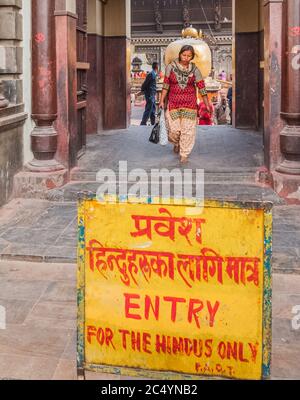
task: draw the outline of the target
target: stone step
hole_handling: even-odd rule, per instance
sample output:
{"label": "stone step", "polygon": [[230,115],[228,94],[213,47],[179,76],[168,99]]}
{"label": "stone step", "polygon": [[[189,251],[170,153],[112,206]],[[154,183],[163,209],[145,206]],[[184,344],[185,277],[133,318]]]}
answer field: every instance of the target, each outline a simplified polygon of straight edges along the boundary
{"label": "stone step", "polygon": [[[206,183],[204,188],[205,192],[205,198],[208,199],[243,201],[269,201],[276,205],[284,205],[285,203],[283,199],[279,198],[277,194],[269,187],[263,187],[247,183],[231,182],[226,183],[222,182]],[[96,182],[72,182],[62,187],[64,188],[50,190],[46,195],[46,199],[50,201],[69,202],[76,202],[78,198],[78,194],[81,193],[96,194],[100,184]],[[171,185],[171,198],[174,193],[174,186]],[[193,196],[195,196],[196,190],[195,184],[193,187]],[[151,193],[151,189],[149,184],[149,193]],[[132,183],[129,183],[128,187],[131,187]],[[157,196],[157,192],[152,195]]]}
{"label": "stone step", "polygon": [[273,272],[277,273],[288,274],[300,274],[300,257],[296,256],[289,256],[283,253],[277,253],[274,249],[272,263],[272,268]]}
{"label": "stone step", "polygon": [[[255,177],[256,169],[252,170],[224,171],[205,171],[205,182],[210,183],[210,182],[221,183],[226,183],[231,184],[232,182],[237,183],[255,183]],[[80,181],[85,182],[96,182],[97,173],[92,171],[83,171],[76,169],[71,172],[71,181],[78,182]],[[149,178],[151,175],[151,170],[147,171]],[[116,172],[117,180],[119,175]]]}

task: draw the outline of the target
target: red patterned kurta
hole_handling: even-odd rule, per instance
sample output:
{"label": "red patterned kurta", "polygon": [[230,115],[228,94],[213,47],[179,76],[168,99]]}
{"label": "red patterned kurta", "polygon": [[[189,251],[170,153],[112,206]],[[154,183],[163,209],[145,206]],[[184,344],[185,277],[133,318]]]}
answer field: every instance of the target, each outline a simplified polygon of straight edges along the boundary
{"label": "red patterned kurta", "polygon": [[202,96],[207,95],[205,84],[201,73],[195,64],[191,63],[187,71],[180,65],[178,59],[167,66],[163,88],[168,90],[168,106],[167,119],[169,131],[169,141],[180,147],[180,155],[186,157],[190,154],[194,146],[195,142],[197,118],[197,101],[196,86]]}

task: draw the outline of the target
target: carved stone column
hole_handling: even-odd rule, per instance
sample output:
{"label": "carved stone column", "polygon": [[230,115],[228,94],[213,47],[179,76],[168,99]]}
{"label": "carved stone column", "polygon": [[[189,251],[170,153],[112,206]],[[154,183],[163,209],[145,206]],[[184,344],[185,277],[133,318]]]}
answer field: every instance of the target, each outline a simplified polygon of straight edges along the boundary
{"label": "carved stone column", "polygon": [[222,27],[221,20],[222,11],[221,4],[220,0],[215,0],[215,4],[214,2],[215,8],[215,29],[217,32],[221,31]]}
{"label": "carved stone column", "polygon": [[34,156],[34,160],[29,163],[28,167],[29,171],[44,172],[60,171],[65,168],[54,159],[57,149],[57,139],[58,135],[53,125],[57,117],[57,93],[56,70],[56,53],[55,30],[55,20],[54,16],[55,6],[55,1],[51,0],[32,0],[32,118],[35,122],[36,126],[31,134],[31,143]]}
{"label": "carved stone column", "polygon": [[160,5],[160,0],[154,0],[153,4],[154,8],[154,18],[156,25],[156,29],[158,33],[162,33],[163,31],[162,19],[162,15]]}
{"label": "carved stone column", "polygon": [[282,110],[281,115],[287,124],[280,134],[280,147],[284,160],[277,169],[277,171],[285,174],[296,175],[300,175],[300,0],[287,0],[284,2],[283,23],[283,68],[282,91]]}
{"label": "carved stone column", "polygon": [[280,116],[281,106],[281,91],[282,69],[282,24],[282,6],[283,0],[265,0],[264,5],[264,94],[264,151],[265,165],[268,171],[274,171],[281,160],[279,141],[279,134],[283,127],[283,122]]}
{"label": "carved stone column", "polygon": [[183,27],[184,28],[186,28],[190,26],[191,25],[190,10],[190,0],[185,0],[183,3],[182,11]]}
{"label": "carved stone column", "polygon": [[8,107],[9,103],[9,99],[8,101],[4,95],[3,84],[1,80],[0,81],[0,109]]}

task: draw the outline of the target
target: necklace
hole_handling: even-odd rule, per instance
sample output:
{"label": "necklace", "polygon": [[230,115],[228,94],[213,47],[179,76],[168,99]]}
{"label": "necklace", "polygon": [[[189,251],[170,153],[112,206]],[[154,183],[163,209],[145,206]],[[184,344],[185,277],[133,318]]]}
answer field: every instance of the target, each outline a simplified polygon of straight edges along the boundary
{"label": "necklace", "polygon": [[195,68],[195,64],[191,63],[189,64],[188,68],[183,67],[179,62],[179,60],[175,60],[173,63],[173,70],[175,74],[179,85],[181,89],[185,89],[188,83],[190,75],[194,73]]}

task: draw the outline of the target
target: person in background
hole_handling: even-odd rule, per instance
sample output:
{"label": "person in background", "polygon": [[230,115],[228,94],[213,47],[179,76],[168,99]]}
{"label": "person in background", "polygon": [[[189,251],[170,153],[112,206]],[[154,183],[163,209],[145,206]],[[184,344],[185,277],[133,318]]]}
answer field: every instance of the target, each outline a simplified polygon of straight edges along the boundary
{"label": "person in background", "polygon": [[212,103],[209,103],[210,112],[208,112],[205,103],[202,101],[201,101],[198,106],[198,124],[201,125],[213,125],[213,119],[212,117],[214,112],[214,108]]}
{"label": "person in background", "polygon": [[228,104],[227,99],[225,95],[222,95],[220,101],[215,108],[215,123],[219,125],[223,125],[230,124],[230,110]]}
{"label": "person in background", "polygon": [[223,81],[226,81],[227,79],[227,75],[225,71],[223,69],[220,75],[221,77],[222,82]]}
{"label": "person in background", "polygon": [[154,62],[152,66],[152,70],[147,76],[140,90],[145,94],[146,104],[145,111],[142,120],[141,125],[147,125],[148,120],[150,117],[151,125],[155,125],[156,102],[157,86],[157,79],[159,67],[158,63]]}

